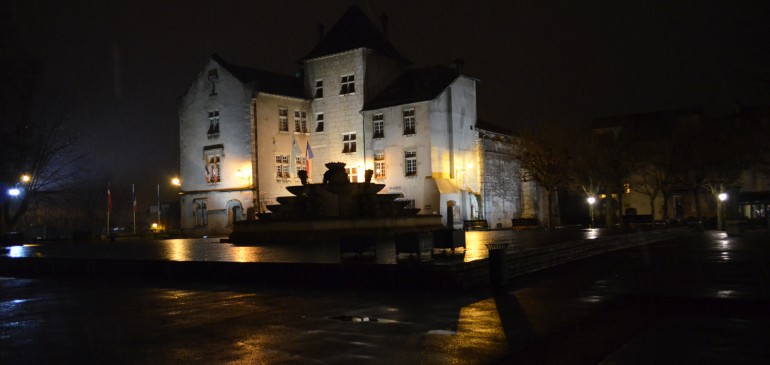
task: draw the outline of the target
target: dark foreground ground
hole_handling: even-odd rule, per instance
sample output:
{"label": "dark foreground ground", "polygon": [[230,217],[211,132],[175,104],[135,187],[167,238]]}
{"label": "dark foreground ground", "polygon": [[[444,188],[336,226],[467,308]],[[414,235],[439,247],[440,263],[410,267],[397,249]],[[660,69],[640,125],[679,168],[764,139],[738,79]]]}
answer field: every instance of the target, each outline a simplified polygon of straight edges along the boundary
{"label": "dark foreground ground", "polygon": [[719,233],[708,232],[701,235],[609,253],[511,280],[506,288],[497,291],[447,292],[439,290],[407,290],[353,287],[330,288],[195,284],[166,281],[152,285],[102,280],[0,279],[0,364],[86,363],[111,364],[231,363],[238,364],[484,364],[493,363],[551,364],[654,364],[667,363],[762,364],[770,362],[770,236],[765,233],[730,239]]}

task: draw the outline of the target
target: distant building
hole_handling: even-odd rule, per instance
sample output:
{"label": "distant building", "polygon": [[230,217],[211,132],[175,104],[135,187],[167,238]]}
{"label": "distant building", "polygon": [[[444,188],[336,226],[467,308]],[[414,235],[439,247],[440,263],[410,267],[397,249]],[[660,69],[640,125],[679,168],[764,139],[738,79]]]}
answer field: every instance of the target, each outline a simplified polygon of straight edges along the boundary
{"label": "distant building", "polygon": [[[441,214],[443,224],[461,229],[464,220],[487,219],[493,226],[508,227],[511,219],[520,217],[521,188],[510,150],[495,156],[493,141],[484,139],[494,133],[476,131],[476,79],[462,73],[462,62],[458,60],[453,67],[441,66],[414,68],[388,41],[385,31],[381,32],[354,4],[325,35],[319,29],[320,42],[301,59],[302,71],[296,78],[230,64],[214,54],[179,103],[180,137],[182,229],[193,235],[229,233],[234,221],[255,218],[254,213],[267,212],[278,197],[289,195],[286,186],[299,184],[298,171],[309,170],[310,182],[321,182],[327,162],[344,162],[351,182],[364,182],[366,170],[372,170],[372,181],[386,185],[383,192],[399,194],[422,214]],[[496,138],[512,138],[504,133],[495,133]],[[486,153],[493,157],[485,162]]]}
{"label": "distant building", "polygon": [[[725,213],[727,218],[745,217],[766,221],[770,199],[770,181],[761,159],[748,156],[753,151],[760,153],[770,130],[770,106],[748,107],[736,107],[735,115],[719,118],[705,118],[699,109],[686,109],[597,118],[593,122],[592,128],[594,144],[622,144],[626,154],[635,155],[636,170],[625,181],[623,191],[612,191],[613,195],[605,194],[599,202],[600,207],[605,206],[603,199],[617,199],[616,193],[622,194],[623,206],[618,208],[618,213],[625,215],[649,215],[658,220],[665,216],[673,220],[701,219],[705,217],[715,217],[718,206],[714,190],[709,192],[708,185],[716,185],[729,195]],[[650,163],[659,165],[672,164],[672,170],[663,174],[677,173],[666,181],[669,196],[666,200],[660,191],[651,204],[651,184]],[[755,161],[750,166],[747,161]]]}

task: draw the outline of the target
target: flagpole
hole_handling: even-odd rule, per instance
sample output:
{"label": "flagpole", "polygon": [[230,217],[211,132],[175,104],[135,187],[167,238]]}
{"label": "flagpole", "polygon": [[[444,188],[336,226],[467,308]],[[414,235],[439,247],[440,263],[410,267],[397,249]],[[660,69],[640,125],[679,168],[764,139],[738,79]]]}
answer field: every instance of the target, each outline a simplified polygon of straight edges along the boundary
{"label": "flagpole", "polygon": [[110,224],[111,204],[111,195],[110,186],[108,183],[107,194],[107,227],[106,234],[109,238],[110,232]]}
{"label": "flagpole", "polygon": [[158,209],[157,214],[158,226],[160,229],[161,223],[161,214],[160,195],[160,191],[159,184],[157,184],[157,197]]}
{"label": "flagpole", "polygon": [[132,202],[133,222],[133,233],[136,234],[136,201],[135,188],[135,184],[132,184]]}

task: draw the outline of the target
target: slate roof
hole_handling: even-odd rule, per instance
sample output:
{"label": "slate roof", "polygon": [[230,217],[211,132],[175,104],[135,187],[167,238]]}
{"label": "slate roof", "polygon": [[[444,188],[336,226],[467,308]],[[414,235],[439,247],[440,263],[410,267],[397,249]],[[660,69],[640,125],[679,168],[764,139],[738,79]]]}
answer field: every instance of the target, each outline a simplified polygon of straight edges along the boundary
{"label": "slate roof", "polygon": [[263,92],[278,95],[301,98],[305,98],[302,78],[280,74],[232,64],[224,60],[215,53],[210,57],[241,81],[252,85],[255,92]]}
{"label": "slate roof", "polygon": [[365,104],[364,110],[371,110],[386,107],[424,101],[433,100],[461,75],[456,69],[439,65],[422,68],[409,70],[400,76],[379,94]]}
{"label": "slate roof", "polygon": [[366,48],[374,50],[382,54],[409,64],[411,63],[398,53],[398,52],[358,6],[354,5],[350,7],[321,40],[318,45],[299,61],[304,61],[316,58],[339,53],[360,48]]}
{"label": "slate roof", "polygon": [[504,135],[511,136],[516,136],[516,133],[509,129],[496,124],[491,123],[480,119],[476,121],[475,128],[481,130]]}

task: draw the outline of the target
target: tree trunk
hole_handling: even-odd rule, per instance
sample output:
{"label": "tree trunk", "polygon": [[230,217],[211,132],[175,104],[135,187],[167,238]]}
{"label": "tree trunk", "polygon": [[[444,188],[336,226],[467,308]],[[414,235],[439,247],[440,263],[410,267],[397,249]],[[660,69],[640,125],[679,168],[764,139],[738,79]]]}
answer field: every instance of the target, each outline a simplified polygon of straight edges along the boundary
{"label": "tree trunk", "polygon": [[703,216],[702,215],[700,199],[700,190],[696,188],[693,192],[694,197],[695,201],[696,213],[696,218],[698,221],[702,220]]}
{"label": "tree trunk", "polygon": [[655,195],[650,195],[649,198],[650,207],[651,217],[653,224],[655,221]]}
{"label": "tree trunk", "polygon": [[549,231],[553,228],[552,221],[552,210],[551,197],[551,193],[550,188],[546,188],[546,202],[547,218],[547,222],[546,226]]}

